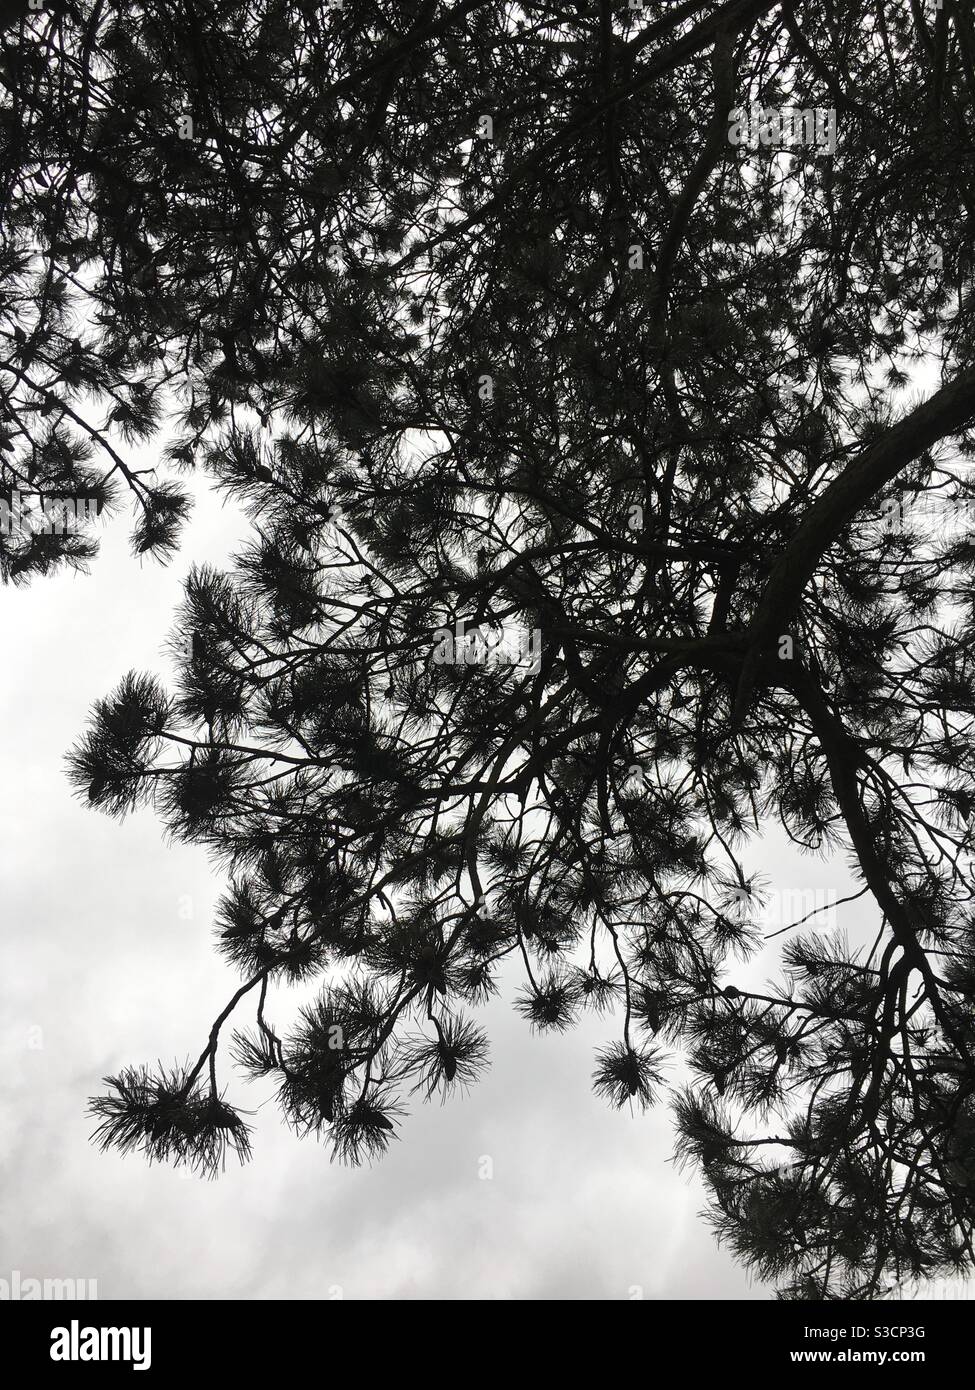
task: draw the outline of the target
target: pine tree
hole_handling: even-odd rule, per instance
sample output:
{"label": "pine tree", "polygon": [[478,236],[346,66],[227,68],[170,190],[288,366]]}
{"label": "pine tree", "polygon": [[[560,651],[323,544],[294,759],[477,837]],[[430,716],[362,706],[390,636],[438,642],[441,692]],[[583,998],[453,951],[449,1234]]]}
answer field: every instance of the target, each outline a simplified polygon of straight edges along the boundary
{"label": "pine tree", "polygon": [[[95,475],[109,438],[75,402],[108,401],[110,425],[140,442],[171,426],[165,456],[174,473],[199,467],[252,511],[253,537],[229,571],[192,574],[174,640],[186,657],[176,690],[136,673],[98,707],[70,765],[81,795],[115,816],[150,801],[174,836],[206,845],[231,876],[217,919],[217,944],[242,981],[193,1066],[121,1071],[94,1104],[101,1142],[214,1171],[228,1148],[248,1156],[249,1127],[219,1087],[217,1048],[246,1008],[230,1049],[245,1072],[275,1083],[286,1120],[353,1162],[386,1150],[413,1094],[440,1095],[477,1080],[488,1046],[473,1016],[510,957],[525,974],[516,1007],[536,1030],[563,1030],[586,1008],[616,1018],[620,1035],[596,1057],[595,1089],[615,1105],[651,1105],[666,1088],[667,1047],[688,1059],[693,1081],[674,1098],[680,1154],[704,1174],[717,1233],[789,1298],[875,1297],[894,1279],[971,1265],[975,1160],[972,670],[975,611],[972,530],[930,521],[967,505],[975,420],[970,241],[975,214],[975,32],[967,7],[781,0],[515,7],[353,0],[338,5],[152,1],[115,16],[98,5],[28,13],[4,37],[4,486],[46,467],[48,430],[92,487],[122,475],[143,502],[135,546],[169,554],[187,503],[171,476],[145,482],[114,457]],[[782,984],[756,995],[727,976],[758,944],[745,842],[773,822],[809,853],[848,852],[878,915],[877,944],[860,953],[799,923],[785,935]],[[286,985],[315,979],[322,991],[289,1031],[272,1020]],[[34,573],[52,561],[2,542],[8,573]],[[941,379],[923,402],[896,394],[923,364]],[[784,130],[809,132],[806,144],[776,147]]]}

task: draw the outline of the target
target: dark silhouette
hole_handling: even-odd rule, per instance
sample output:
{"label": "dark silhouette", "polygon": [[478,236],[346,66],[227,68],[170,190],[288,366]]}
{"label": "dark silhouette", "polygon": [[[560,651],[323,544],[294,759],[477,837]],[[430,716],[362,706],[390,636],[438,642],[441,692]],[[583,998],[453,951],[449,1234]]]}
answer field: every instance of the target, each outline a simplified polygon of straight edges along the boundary
{"label": "dark silhouette", "polygon": [[[218,946],[243,979],[195,1063],[175,1072],[125,1070],[94,1103],[100,1142],[215,1171],[228,1147],[246,1157],[250,1130],[220,1088],[217,1048],[247,1010],[231,1048],[246,1072],[275,1081],[286,1119],[354,1162],[385,1150],[412,1091],[428,1096],[473,1082],[485,1063],[486,1039],[470,1016],[510,957],[525,976],[516,1007],[538,1029],[565,1029],[583,1008],[611,1010],[620,1039],[596,1058],[594,1085],[614,1105],[650,1105],[664,1089],[664,1046],[685,1052],[695,1080],[675,1097],[680,1154],[702,1169],[718,1234],[788,1298],[877,1297],[892,1280],[969,1268],[975,1207],[975,918],[972,911],[974,551],[969,513],[975,371],[969,250],[975,213],[975,31],[967,5],[814,0],[538,5],[345,0],[341,6],[152,1],[115,17],[97,3],[33,14],[4,32],[4,487],[70,478],[97,491],[122,473],[142,500],[135,548],[168,554],[187,504],[172,479],[126,471],[78,402],[103,401],[123,438],[154,440],[175,410],[165,456],[173,470],[202,468],[252,511],[253,539],[230,573],[194,573],[174,640],[184,656],[177,690],[136,674],[98,708],[70,763],[79,793],[115,816],[151,800],[173,835],[205,844],[232,875],[217,921]],[[759,994],[731,984],[728,964],[758,945],[756,891],[742,857],[749,832],[772,822],[810,853],[847,853],[876,911],[876,943],[860,953],[804,922],[783,933],[784,980]],[[81,558],[76,537],[33,537],[28,548],[0,541],[8,575]],[[329,983],[290,1033],[274,1029],[272,989],[328,973]],[[934,385],[895,397],[918,367]]]}

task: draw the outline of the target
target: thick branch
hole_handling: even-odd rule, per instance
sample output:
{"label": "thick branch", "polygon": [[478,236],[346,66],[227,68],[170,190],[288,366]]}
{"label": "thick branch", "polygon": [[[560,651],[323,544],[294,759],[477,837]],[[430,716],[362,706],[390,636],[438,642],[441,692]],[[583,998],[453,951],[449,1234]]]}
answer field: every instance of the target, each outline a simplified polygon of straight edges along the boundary
{"label": "thick branch", "polygon": [[740,729],[755,682],[760,655],[786,628],[806,586],[826,552],[870,499],[929,447],[975,422],[975,368],[970,368],[887,430],[883,436],[850,462],[813,505],[772,568],[748,632],[750,651],[743,666],[732,724],[734,730]]}

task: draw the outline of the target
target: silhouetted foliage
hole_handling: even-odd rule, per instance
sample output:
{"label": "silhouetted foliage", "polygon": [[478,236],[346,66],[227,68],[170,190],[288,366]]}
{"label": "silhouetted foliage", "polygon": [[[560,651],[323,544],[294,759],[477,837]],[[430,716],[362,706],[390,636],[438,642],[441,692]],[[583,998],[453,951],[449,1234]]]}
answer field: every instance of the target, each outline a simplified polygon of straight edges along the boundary
{"label": "silhouetted foliage", "polygon": [[[229,573],[194,572],[175,638],[185,660],[173,694],[141,675],[100,706],[71,763],[80,792],[115,815],[150,800],[175,836],[205,844],[231,873],[216,944],[244,980],[195,1067],[173,1077],[124,1072],[96,1105],[102,1141],[212,1168],[223,1147],[248,1148],[216,1086],[219,1030],[240,1002],[256,999],[256,1032],[237,1034],[236,1060],[277,1085],[285,1119],[354,1162],[386,1149],[408,1093],[439,1094],[477,1078],[485,1040],[461,1010],[484,1003],[508,960],[525,975],[516,1007],[535,1029],[562,1031],[587,1008],[616,1019],[620,1035],[596,1057],[595,1089],[614,1104],[648,1106],[672,1077],[681,1156],[701,1168],[719,1235],[789,1298],[875,1297],[892,1278],[971,1266],[975,1171],[975,915],[972,908],[975,555],[971,526],[932,524],[924,499],[967,501],[975,416],[970,245],[975,217],[975,32],[967,5],[796,0],[518,6],[345,0],[343,5],[185,2],[32,14],[4,34],[4,428],[3,485],[20,485],[46,448],[42,417],[74,458],[86,440],[108,447],[75,400],[99,402],[123,437],[141,444],[169,424],[172,469],[202,468],[252,513],[255,535]],[[796,926],[786,934],[783,981],[757,993],[726,977],[760,942],[745,842],[773,822],[810,854],[846,852],[878,912],[872,950]],[[732,144],[733,108],[836,109],[837,148]],[[109,455],[144,504],[135,548],[167,555],[186,507],[170,481],[145,481]],[[322,989],[289,1032],[269,1021],[271,989],[318,978]],[[9,574],[50,564],[2,542]],[[923,370],[926,403],[896,394]]]}

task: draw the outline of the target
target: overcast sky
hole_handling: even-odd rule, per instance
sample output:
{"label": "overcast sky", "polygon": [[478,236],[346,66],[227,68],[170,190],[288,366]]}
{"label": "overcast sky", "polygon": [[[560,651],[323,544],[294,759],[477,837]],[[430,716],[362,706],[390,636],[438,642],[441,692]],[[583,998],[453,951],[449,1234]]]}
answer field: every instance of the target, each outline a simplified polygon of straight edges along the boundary
{"label": "overcast sky", "polygon": [[[255,1161],[211,1183],[93,1149],[85,1103],[105,1075],[129,1063],[196,1058],[211,1022],[235,988],[235,978],[210,946],[212,911],[224,883],[200,849],[168,844],[153,813],[142,811],[121,825],[73,800],[64,773],[64,753],[84,726],[88,709],[129,669],[166,671],[162,648],[190,563],[226,558],[246,525],[234,511],[203,495],[176,562],[169,569],[131,559],[122,518],[104,532],[103,551],[90,576],[60,575],[0,593],[0,615],[6,640],[0,695],[4,788],[0,834],[2,884],[0,1277],[97,1279],[99,1297],[238,1298],[435,1298],[768,1298],[716,1245],[702,1219],[703,1189],[671,1163],[672,1129],[667,1107],[636,1116],[610,1110],[589,1091],[594,1049],[614,1037],[611,1021],[592,1019],[566,1037],[535,1037],[504,999],[482,1012],[492,1042],[492,1070],[467,1097],[416,1107],[387,1158],[371,1169],[346,1170],[329,1162],[327,1149],[286,1131],[268,1094],[235,1080],[230,1097],[255,1110]],[[779,886],[847,890],[845,869],[813,859],[790,862],[778,845],[761,856]],[[478,1177],[484,1155],[492,1158],[493,1178]]]}

